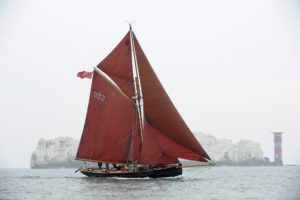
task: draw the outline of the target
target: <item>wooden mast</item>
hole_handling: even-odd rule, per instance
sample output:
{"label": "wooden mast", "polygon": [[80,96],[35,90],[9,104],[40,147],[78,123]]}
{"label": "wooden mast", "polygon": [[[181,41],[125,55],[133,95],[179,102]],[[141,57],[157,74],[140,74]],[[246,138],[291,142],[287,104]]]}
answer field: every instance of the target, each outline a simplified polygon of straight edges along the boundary
{"label": "wooden mast", "polygon": [[[138,114],[139,128],[139,133],[141,137],[141,141],[143,144],[143,136],[144,122],[144,118],[143,99],[142,94],[141,83],[139,73],[137,60],[136,55],[135,47],[133,37],[133,33],[132,28],[130,22],[129,24],[130,38],[131,52],[132,68],[134,84],[134,95],[133,100],[135,100],[135,102]],[[132,142],[131,148],[131,152],[134,152],[133,147],[134,149],[134,145]]]}
{"label": "wooden mast", "polygon": [[[142,127],[141,132],[143,132],[144,124],[144,115],[143,100],[143,96],[141,82],[139,71],[139,68],[137,60],[136,51],[134,42],[133,37],[133,33],[132,28],[130,23],[130,38],[132,43],[133,57],[135,69],[137,79],[137,83],[139,98],[139,103],[141,115],[141,123]],[[141,133],[142,138],[143,140],[143,137]]]}

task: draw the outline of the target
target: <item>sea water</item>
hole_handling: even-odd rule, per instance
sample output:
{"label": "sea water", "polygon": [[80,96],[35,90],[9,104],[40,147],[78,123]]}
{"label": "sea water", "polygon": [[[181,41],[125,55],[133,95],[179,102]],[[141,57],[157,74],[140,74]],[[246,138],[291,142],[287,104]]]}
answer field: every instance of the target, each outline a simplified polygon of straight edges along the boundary
{"label": "sea water", "polygon": [[223,167],[201,168],[185,168],[183,176],[174,178],[147,179],[129,179],[107,178],[89,178],[79,173],[74,173],[75,169],[37,169],[33,170],[29,169],[0,169],[0,199],[40,199],[44,200],[61,199],[76,199],[80,200],[99,199],[107,200],[154,199],[179,200],[202,199],[209,200],[240,199],[287,200],[289,199],[300,200],[300,166],[286,166],[284,167]]}

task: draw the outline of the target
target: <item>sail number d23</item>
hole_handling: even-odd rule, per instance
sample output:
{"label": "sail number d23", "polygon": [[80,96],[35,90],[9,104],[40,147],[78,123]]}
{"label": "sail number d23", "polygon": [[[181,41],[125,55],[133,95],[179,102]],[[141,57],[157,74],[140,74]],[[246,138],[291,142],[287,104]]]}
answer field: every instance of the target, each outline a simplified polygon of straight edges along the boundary
{"label": "sail number d23", "polygon": [[93,93],[93,97],[101,101],[102,102],[104,102],[106,97],[106,96],[100,93],[101,92],[94,91]]}

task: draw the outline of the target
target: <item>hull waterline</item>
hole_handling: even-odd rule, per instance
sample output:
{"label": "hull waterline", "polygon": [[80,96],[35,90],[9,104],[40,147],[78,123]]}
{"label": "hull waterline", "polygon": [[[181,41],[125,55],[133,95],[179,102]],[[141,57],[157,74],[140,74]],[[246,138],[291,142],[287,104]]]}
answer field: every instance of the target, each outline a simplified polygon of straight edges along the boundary
{"label": "hull waterline", "polygon": [[171,166],[173,167],[168,167],[156,169],[147,170],[143,171],[138,171],[134,172],[124,171],[116,170],[118,171],[106,170],[100,170],[88,168],[80,169],[80,172],[85,175],[91,177],[103,177],[101,178],[112,177],[131,178],[148,178],[146,177],[153,178],[172,177],[182,175],[182,168],[179,168],[175,166]]}

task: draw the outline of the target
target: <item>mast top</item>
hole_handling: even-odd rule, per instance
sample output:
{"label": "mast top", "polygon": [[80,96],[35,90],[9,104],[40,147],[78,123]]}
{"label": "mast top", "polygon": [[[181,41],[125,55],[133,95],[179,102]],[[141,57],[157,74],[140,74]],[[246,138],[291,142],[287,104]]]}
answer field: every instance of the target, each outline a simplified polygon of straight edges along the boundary
{"label": "mast top", "polygon": [[129,31],[132,32],[132,24],[135,23],[135,20],[125,20],[126,24],[127,22],[129,26]]}
{"label": "mast top", "polygon": [[132,31],[132,27],[130,22],[129,25],[129,30]]}

